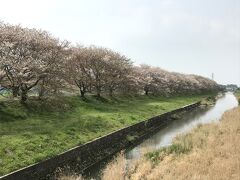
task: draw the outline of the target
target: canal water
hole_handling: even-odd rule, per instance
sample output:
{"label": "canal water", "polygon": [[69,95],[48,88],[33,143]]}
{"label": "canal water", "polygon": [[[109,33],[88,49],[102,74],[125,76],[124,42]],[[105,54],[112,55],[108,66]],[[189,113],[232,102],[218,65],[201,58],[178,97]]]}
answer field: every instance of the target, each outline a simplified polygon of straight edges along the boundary
{"label": "canal water", "polygon": [[[219,121],[222,116],[224,112],[238,106],[238,102],[235,96],[230,92],[224,93],[224,95],[217,99],[216,103],[212,107],[198,108],[189,112],[185,113],[180,119],[172,122],[155,134],[138,145],[130,149],[125,150],[127,163],[131,163],[132,160],[137,159],[145,152],[150,149],[155,150],[160,148],[164,146],[170,145],[173,139],[179,134],[187,132],[193,128],[200,124],[204,124],[209,123],[215,121]],[[110,160],[105,160],[95,165],[84,173],[87,179],[100,179],[100,175],[102,170]]]}

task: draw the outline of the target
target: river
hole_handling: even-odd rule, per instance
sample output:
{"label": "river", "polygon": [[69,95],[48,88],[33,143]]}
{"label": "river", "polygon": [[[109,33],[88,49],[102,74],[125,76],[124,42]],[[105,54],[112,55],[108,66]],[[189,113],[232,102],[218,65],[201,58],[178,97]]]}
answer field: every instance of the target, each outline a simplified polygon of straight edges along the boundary
{"label": "river", "polygon": [[[128,163],[131,163],[131,161],[140,157],[144,153],[145,149],[149,149],[153,150],[158,149],[164,146],[170,145],[173,139],[179,134],[188,132],[190,130],[200,124],[210,123],[214,121],[219,121],[222,116],[224,112],[238,106],[238,102],[233,93],[227,91],[224,95],[217,99],[216,103],[212,107],[198,108],[189,112],[185,113],[180,119],[172,122],[155,134],[138,145],[125,151],[125,155]],[[107,159],[93,166],[84,173],[87,179],[100,179],[99,175],[101,171],[111,159]]]}

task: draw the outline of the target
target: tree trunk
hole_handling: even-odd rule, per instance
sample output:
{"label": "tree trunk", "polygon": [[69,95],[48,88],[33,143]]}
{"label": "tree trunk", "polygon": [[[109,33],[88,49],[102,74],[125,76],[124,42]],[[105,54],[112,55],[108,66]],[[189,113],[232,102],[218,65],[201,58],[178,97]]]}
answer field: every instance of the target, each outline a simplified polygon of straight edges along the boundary
{"label": "tree trunk", "polygon": [[96,89],[97,97],[101,97],[101,88],[100,87],[96,87]]}
{"label": "tree trunk", "polygon": [[38,99],[41,100],[45,93],[45,89],[44,86],[41,86],[38,92]]}
{"label": "tree trunk", "polygon": [[97,93],[97,97],[101,97],[101,94],[98,90]]}
{"label": "tree trunk", "polygon": [[21,103],[25,103],[27,101],[28,97],[27,93],[28,95],[28,88],[26,84],[22,84],[20,87],[20,101]]}
{"label": "tree trunk", "polygon": [[27,90],[23,90],[21,93],[21,97],[20,101],[21,103],[25,103],[26,102],[28,97],[27,94],[28,91]]}
{"label": "tree trunk", "polygon": [[146,86],[144,87],[145,95],[147,95],[149,94],[149,87]]}
{"label": "tree trunk", "polygon": [[19,87],[13,87],[12,89],[12,93],[13,97],[17,97],[19,94]]}
{"label": "tree trunk", "polygon": [[145,90],[145,95],[148,95],[149,93],[149,91],[147,90]]}
{"label": "tree trunk", "polygon": [[80,94],[83,99],[85,96],[85,91],[80,89]]}
{"label": "tree trunk", "polygon": [[44,95],[44,90],[42,89],[40,89],[38,93],[38,99],[41,100]]}
{"label": "tree trunk", "polygon": [[112,97],[113,97],[113,89],[111,87],[109,90],[109,96]]}
{"label": "tree trunk", "polygon": [[46,90],[44,85],[45,83],[44,79],[40,85],[38,92],[38,99],[41,100],[44,95]]}
{"label": "tree trunk", "polygon": [[42,98],[44,95],[45,90],[44,89],[40,89],[38,93],[38,100],[42,100]]}

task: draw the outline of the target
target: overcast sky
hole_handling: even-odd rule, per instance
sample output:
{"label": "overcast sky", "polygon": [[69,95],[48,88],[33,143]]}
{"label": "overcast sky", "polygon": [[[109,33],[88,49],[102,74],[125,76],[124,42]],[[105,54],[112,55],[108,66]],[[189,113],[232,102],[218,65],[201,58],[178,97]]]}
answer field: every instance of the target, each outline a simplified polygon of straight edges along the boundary
{"label": "overcast sky", "polygon": [[120,52],[129,57],[137,64],[145,63],[163,68],[170,71],[175,71],[183,73],[192,73],[210,77],[213,72],[216,80],[220,84],[234,83],[240,85],[240,0],[20,0],[0,0],[0,20],[13,24],[20,24],[25,27],[30,27],[41,28],[50,32],[55,36],[76,43],[87,45],[93,44],[110,48],[116,51]]}

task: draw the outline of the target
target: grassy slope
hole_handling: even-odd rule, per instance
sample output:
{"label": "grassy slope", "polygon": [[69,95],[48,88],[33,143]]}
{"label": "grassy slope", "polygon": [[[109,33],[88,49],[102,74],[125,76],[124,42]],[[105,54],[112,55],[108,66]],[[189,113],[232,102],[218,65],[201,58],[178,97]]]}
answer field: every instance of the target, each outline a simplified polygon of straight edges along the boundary
{"label": "grassy slope", "polygon": [[[228,179],[239,180],[240,176],[240,145],[239,141],[240,137],[240,107],[238,107],[225,113],[219,123],[213,123],[205,125],[201,125],[194,129],[188,134],[177,137],[171,146],[155,151],[146,154],[145,158],[142,159],[135,163],[128,173],[126,179],[136,180],[143,179],[153,180],[158,179],[177,179],[181,180],[202,179],[214,179],[223,180]],[[106,168],[103,175],[103,180],[109,180],[115,177],[120,180],[124,177],[124,171],[119,172],[124,165],[123,157],[120,155],[115,161]],[[114,176],[114,173],[118,173],[119,176]]]}
{"label": "grassy slope", "polygon": [[100,136],[104,135],[110,132],[148,118],[199,100],[204,96],[197,96],[164,98],[160,97],[148,97],[144,96],[134,97],[125,97],[108,100],[104,99],[98,100],[94,97],[88,97],[87,101],[80,100],[79,97],[65,97],[57,98],[42,102],[35,100],[31,100],[25,107],[14,100],[0,100],[0,176],[7,173],[33,163],[55,155],[79,144],[81,144]]}

